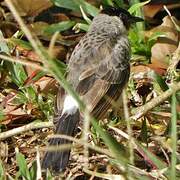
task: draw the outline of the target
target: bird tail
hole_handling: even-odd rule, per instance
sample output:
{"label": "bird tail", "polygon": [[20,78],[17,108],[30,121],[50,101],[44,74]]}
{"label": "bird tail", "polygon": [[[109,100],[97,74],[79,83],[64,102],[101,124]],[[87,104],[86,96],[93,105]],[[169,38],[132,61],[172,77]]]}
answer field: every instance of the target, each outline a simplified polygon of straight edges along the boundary
{"label": "bird tail", "polygon": [[[42,162],[42,169],[49,169],[56,173],[63,171],[66,167],[68,163],[70,154],[70,150],[66,150],[60,151],[56,150],[58,151],[47,152],[49,151],[46,152]],[[62,134],[70,136],[73,136],[74,134],[75,128],[76,128],[79,121],[80,115],[79,111],[77,108],[76,111],[65,111],[58,119],[56,127],[55,134]],[[72,143],[71,141],[61,138],[51,138],[49,141],[49,146],[55,146]]]}

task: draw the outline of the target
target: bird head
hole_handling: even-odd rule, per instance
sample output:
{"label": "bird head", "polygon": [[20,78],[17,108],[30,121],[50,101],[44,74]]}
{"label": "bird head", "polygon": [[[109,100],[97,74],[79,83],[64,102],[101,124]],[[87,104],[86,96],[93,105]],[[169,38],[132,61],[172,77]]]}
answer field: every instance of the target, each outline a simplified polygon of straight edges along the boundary
{"label": "bird head", "polygon": [[125,26],[126,26],[127,29],[129,29],[130,25],[137,22],[144,21],[143,19],[139,17],[133,16],[126,10],[122,8],[118,8],[110,6],[108,7],[107,7],[100,12],[111,16],[116,16],[120,18]]}

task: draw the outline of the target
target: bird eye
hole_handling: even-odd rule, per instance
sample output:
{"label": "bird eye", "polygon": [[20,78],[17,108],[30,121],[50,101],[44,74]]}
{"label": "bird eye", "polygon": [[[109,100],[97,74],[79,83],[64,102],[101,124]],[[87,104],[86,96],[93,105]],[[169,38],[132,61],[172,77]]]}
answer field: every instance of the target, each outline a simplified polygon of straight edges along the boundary
{"label": "bird eye", "polygon": [[121,13],[119,16],[120,19],[124,21],[128,20],[127,19],[127,16],[125,14]]}

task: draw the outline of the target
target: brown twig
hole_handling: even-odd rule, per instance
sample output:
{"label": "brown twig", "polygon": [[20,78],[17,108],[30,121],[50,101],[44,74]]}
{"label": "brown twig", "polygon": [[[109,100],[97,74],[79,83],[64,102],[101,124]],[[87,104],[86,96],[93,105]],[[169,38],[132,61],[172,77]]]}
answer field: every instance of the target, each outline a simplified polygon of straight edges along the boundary
{"label": "brown twig", "polygon": [[[107,149],[101,148],[95,145],[92,145],[92,144],[81,139],[79,139],[69,136],[61,134],[56,134],[58,135],[54,135],[49,138],[61,138],[71,141],[76,142],[74,143],[79,144],[87,147],[88,148],[92,149],[100,153],[108,155],[109,157],[113,157],[112,153]],[[65,144],[60,146],[56,147],[58,146],[53,146],[42,148],[41,147],[40,151],[55,151],[64,149],[71,148],[72,144]]]}
{"label": "brown twig", "polygon": [[170,64],[167,70],[168,77],[169,75],[173,81],[174,80],[175,80],[179,78],[180,76],[179,72],[178,74],[176,70],[176,69],[180,61],[180,42],[178,46],[178,47],[175,52],[174,52],[170,62]]}
{"label": "brown twig", "polygon": [[[166,91],[161,95],[155,98],[143,106],[132,111],[133,116],[130,117],[130,119],[132,119],[136,120],[142,117],[143,116],[149,111],[166,100],[168,98],[174,93],[175,93],[180,90],[180,82],[176,83],[174,83],[169,87],[171,88]],[[171,62],[171,63],[168,69],[169,69],[169,72],[172,68],[173,70],[177,65],[180,59],[180,42],[179,45],[175,52],[174,51],[173,56]]]}
{"label": "brown twig", "polygon": [[34,122],[29,124],[16,128],[13,129],[5,132],[0,133],[0,140],[10,137],[14,136],[27,131],[30,130],[36,129],[49,127],[53,127],[53,123],[51,122]]}
{"label": "brown twig", "polygon": [[129,118],[135,120],[136,120],[142,117],[143,116],[149,111],[155,107],[163,102],[174,93],[175,93],[180,90],[180,82],[176,83],[175,83],[171,85],[170,89],[169,89],[166,91],[161,95],[155,98],[143,106],[139,108],[137,108],[132,112],[133,114],[134,115]]}
{"label": "brown twig", "polygon": [[4,60],[12,62],[19,63],[26,66],[31,66],[31,67],[46,71],[47,71],[44,67],[34,62],[28,60],[12,57],[8,57],[10,56],[0,54],[0,59],[4,59]]}

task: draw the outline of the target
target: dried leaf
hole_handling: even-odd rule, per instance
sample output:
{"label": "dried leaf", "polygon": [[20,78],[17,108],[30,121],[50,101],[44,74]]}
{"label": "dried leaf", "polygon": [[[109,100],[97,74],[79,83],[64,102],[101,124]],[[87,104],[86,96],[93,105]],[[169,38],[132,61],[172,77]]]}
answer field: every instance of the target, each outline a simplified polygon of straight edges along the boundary
{"label": "dried leaf", "polygon": [[20,0],[12,0],[17,9],[21,16],[35,16],[37,15],[44,10],[52,6],[52,4],[50,0],[22,0],[24,1]]}
{"label": "dried leaf", "polygon": [[151,60],[152,64],[155,64],[156,67],[164,68],[165,70],[168,66],[169,62],[169,57],[177,48],[178,43],[179,39],[179,35],[177,30],[176,30],[175,26],[168,15],[163,19],[163,23],[159,26],[153,29],[151,32],[161,32],[165,33],[166,37],[162,37],[158,38],[157,43],[152,47],[151,51],[152,55]]}

